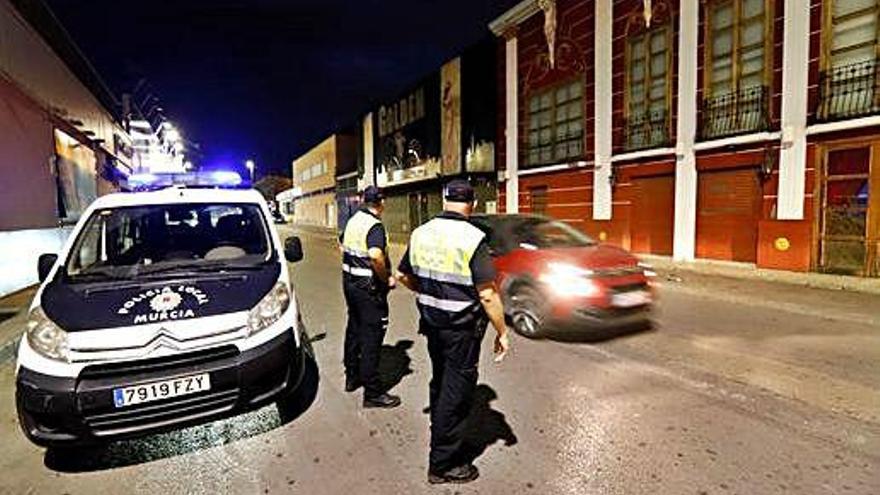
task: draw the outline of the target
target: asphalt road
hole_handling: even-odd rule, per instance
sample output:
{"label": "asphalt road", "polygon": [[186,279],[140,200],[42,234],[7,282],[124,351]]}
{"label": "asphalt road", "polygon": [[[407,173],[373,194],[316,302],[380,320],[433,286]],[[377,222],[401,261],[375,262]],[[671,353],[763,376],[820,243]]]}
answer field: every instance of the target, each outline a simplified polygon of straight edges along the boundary
{"label": "asphalt road", "polygon": [[415,333],[416,316],[411,295],[401,290],[392,294],[392,321],[382,357],[382,376],[405,403],[395,411],[362,410],[359,395],[342,392],[341,352],[344,315],[337,256],[331,237],[310,235],[305,238],[306,260],[294,268],[298,295],[317,355],[320,373],[315,402],[299,417],[283,425],[274,407],[204,426],[113,445],[103,450],[66,453],[46,452],[29,444],[19,432],[12,400],[13,366],[0,367],[0,389],[7,399],[0,402],[0,493],[239,493],[396,494],[400,493],[667,494],[880,494],[880,329],[867,323],[732,301],[669,288],[663,291],[655,330],[594,341],[571,339],[532,341],[514,337],[512,354],[500,366],[491,362],[491,338],[485,338],[471,443],[482,453],[476,461],[483,475],[477,482],[463,486],[431,487],[425,483],[428,435],[427,406],[428,363],[424,340]]}

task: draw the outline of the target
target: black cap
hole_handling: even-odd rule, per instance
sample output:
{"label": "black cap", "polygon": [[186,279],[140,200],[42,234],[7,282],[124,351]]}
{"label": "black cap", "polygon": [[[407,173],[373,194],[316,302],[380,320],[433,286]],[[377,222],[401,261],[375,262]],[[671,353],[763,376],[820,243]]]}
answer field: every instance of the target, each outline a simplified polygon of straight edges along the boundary
{"label": "black cap", "polygon": [[364,190],[363,195],[363,201],[366,203],[378,203],[382,201],[385,197],[384,193],[376,186],[370,185]]}
{"label": "black cap", "polygon": [[469,203],[475,201],[475,193],[473,188],[467,180],[460,179],[456,179],[449,182],[444,189],[444,199],[451,202]]}

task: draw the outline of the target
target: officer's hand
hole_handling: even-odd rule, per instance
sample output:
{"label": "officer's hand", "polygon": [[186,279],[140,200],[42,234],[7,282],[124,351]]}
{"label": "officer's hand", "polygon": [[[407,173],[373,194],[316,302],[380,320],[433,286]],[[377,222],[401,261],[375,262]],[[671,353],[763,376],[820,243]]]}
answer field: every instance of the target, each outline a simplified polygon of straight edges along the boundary
{"label": "officer's hand", "polygon": [[388,286],[389,290],[393,290],[395,289],[397,284],[397,280],[395,276],[391,275],[393,276],[389,276],[388,281]]}
{"label": "officer's hand", "polygon": [[506,332],[502,334],[497,334],[495,339],[494,346],[495,362],[500,363],[505,357],[510,348],[509,338]]}

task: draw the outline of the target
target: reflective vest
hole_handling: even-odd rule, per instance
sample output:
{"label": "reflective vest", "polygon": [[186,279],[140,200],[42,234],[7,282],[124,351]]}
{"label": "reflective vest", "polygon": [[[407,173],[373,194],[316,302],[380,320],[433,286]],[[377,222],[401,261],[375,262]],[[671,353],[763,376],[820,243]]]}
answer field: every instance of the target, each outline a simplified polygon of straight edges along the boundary
{"label": "reflective vest", "polygon": [[373,215],[363,210],[359,210],[351,217],[346,225],[342,240],[343,252],[343,272],[358,278],[371,278],[373,274],[372,264],[368,252],[367,237],[371,229],[378,224],[381,224],[380,220]]}
{"label": "reflective vest", "polygon": [[422,319],[430,325],[440,328],[465,325],[474,322],[483,312],[477,289],[474,285],[470,263],[476,251],[485,237],[485,233],[473,225],[463,217],[456,217],[449,214],[441,214],[418,228],[412,233],[409,248],[409,260],[418,283],[419,291],[417,302]]}

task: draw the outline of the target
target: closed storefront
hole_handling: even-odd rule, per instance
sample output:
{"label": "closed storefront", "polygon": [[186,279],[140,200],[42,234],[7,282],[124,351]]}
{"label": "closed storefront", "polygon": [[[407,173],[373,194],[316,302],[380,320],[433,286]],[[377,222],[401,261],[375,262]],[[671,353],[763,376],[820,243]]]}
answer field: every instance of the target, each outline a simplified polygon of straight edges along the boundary
{"label": "closed storefront", "polygon": [[880,185],[879,161],[880,143],[856,142],[851,144],[829,147],[824,153],[819,245],[819,269],[826,272],[855,275],[877,276],[880,272],[880,260],[877,255],[880,242],[880,199],[876,193]]}
{"label": "closed storefront", "polygon": [[660,176],[633,178],[632,183],[632,204],[630,225],[631,237],[631,248],[633,252],[663,255],[671,255],[673,247],[674,203],[674,190],[675,182],[673,174]]}
{"label": "closed storefront", "polygon": [[757,258],[757,239],[762,197],[759,176],[756,168],[741,168],[741,169],[717,171],[705,171],[698,173],[697,222],[696,228],[697,238],[696,257],[743,262],[755,262]]}

